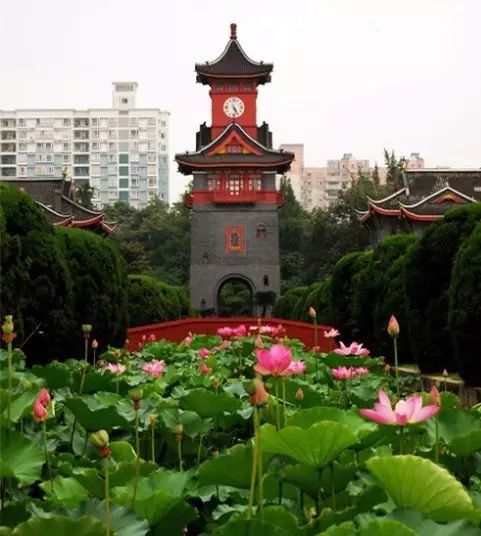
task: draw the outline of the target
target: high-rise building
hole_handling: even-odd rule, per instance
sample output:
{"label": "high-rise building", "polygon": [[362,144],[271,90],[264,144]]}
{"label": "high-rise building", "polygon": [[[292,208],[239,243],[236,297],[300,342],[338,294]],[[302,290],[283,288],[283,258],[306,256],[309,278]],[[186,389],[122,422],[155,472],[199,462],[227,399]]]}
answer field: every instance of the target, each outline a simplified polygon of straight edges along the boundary
{"label": "high-rise building", "polygon": [[293,153],[295,156],[294,160],[291,165],[291,169],[284,176],[289,179],[296,198],[301,202],[302,194],[302,188],[304,172],[304,144],[281,144],[280,147],[284,151]]}
{"label": "high-rise building", "polygon": [[93,201],[96,206],[103,207],[118,200],[125,201],[138,208],[146,206],[150,200],[156,197],[167,202],[169,198],[169,112],[154,108],[136,108],[137,82],[113,82],[112,108],[93,108],[85,110],[63,109],[22,109],[11,111],[0,111],[0,178],[60,178],[65,170],[74,180],[76,186],[88,182],[94,189]]}

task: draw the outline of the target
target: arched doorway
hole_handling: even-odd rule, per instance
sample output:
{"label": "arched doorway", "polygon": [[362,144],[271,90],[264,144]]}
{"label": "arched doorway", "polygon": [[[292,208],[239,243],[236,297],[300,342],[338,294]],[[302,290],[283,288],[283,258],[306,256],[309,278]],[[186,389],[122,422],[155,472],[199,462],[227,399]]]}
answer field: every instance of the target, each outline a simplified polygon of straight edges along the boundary
{"label": "arched doorway", "polygon": [[216,307],[218,316],[224,317],[245,316],[254,316],[254,291],[251,283],[245,277],[234,275],[223,279],[218,286],[216,296]]}

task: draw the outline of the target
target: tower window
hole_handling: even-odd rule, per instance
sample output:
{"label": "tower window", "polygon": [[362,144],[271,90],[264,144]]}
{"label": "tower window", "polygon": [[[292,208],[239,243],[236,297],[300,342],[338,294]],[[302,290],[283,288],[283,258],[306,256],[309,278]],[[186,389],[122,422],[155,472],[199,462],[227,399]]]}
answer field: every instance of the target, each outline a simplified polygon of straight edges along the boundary
{"label": "tower window", "polygon": [[240,144],[230,144],[226,145],[226,153],[237,154],[243,153],[242,152],[242,148]]}
{"label": "tower window", "polygon": [[269,286],[269,277],[266,273],[263,277],[263,282],[264,286]]}

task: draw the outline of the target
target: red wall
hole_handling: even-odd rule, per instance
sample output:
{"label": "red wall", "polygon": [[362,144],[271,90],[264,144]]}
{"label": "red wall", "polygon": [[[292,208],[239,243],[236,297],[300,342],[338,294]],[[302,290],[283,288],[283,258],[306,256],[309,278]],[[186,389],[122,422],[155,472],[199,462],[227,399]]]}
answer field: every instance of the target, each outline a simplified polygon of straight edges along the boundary
{"label": "red wall", "polygon": [[[216,334],[218,328],[226,326],[235,327],[244,324],[248,327],[252,325],[257,325],[257,319],[244,317],[232,318],[215,318],[191,318],[131,328],[128,331],[128,343],[127,348],[132,351],[138,349],[143,340],[144,334],[148,340],[150,335],[155,335],[156,339],[165,339],[175,342],[180,342],[190,334]],[[262,320],[262,325],[276,325],[281,324],[284,328],[288,337],[300,340],[309,348],[315,345],[314,330],[313,324],[274,318]],[[318,325],[318,344],[321,351],[329,351],[331,339],[323,338],[323,332],[329,330],[331,326]]]}

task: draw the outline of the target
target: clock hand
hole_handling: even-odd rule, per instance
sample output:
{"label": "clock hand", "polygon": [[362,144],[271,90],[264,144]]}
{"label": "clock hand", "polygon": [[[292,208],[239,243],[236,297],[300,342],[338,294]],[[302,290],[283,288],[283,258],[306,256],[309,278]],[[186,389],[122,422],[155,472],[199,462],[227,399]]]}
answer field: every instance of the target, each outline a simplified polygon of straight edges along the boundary
{"label": "clock hand", "polygon": [[232,107],[235,114],[237,115],[238,113],[236,106],[233,104],[232,103]]}

